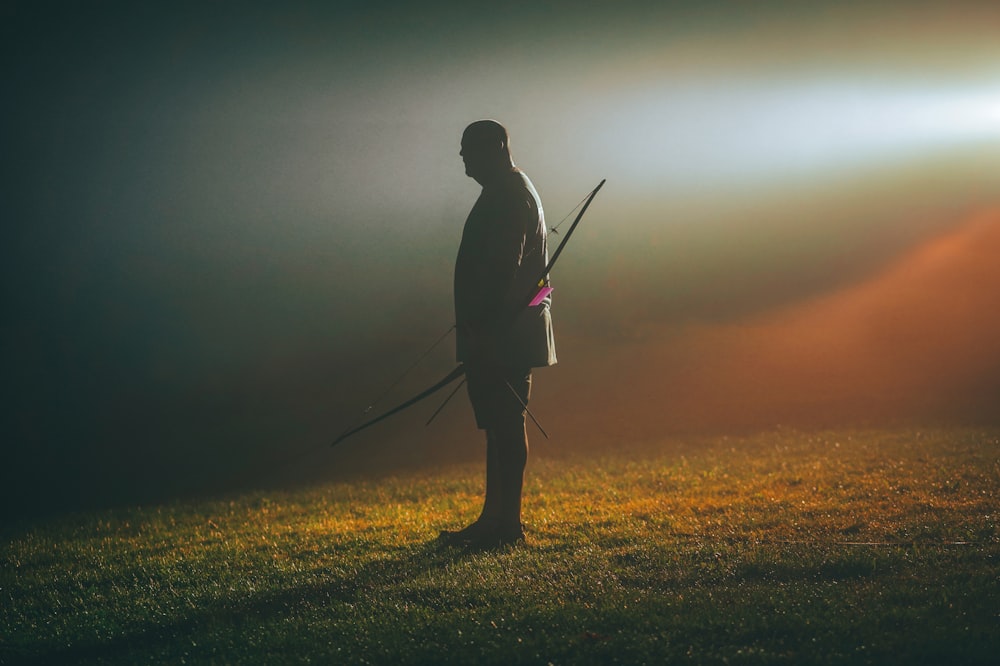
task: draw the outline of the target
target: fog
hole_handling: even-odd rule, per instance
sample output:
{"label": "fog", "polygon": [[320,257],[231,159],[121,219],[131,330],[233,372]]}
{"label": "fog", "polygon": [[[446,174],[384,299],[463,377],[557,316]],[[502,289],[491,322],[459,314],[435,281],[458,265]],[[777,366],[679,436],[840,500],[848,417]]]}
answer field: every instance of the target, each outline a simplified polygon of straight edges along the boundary
{"label": "fog", "polygon": [[[384,3],[193,9],[79,8],[61,12],[20,3],[6,11],[5,74],[9,85],[3,271],[5,396],[2,425],[11,459],[3,479],[11,512],[147,501],[277,483],[347,477],[404,462],[477,458],[481,448],[462,395],[426,430],[431,404],[330,451],[327,444],[451,325],[451,278],[462,224],[479,188],[462,173],[457,144],[468,121],[493,116],[511,130],[513,155],[539,188],[551,227],[603,178],[609,179],[553,275],[559,366],[537,372],[534,409],[553,437],[534,450],[611,445],[620,437],[801,425],[997,422],[995,274],[983,252],[995,246],[1000,140],[1000,12],[988,3],[815,3],[766,3],[735,9],[727,3],[510,4],[496,10],[441,3],[417,7]],[[452,364],[450,338],[435,350],[375,411],[442,376]]]}

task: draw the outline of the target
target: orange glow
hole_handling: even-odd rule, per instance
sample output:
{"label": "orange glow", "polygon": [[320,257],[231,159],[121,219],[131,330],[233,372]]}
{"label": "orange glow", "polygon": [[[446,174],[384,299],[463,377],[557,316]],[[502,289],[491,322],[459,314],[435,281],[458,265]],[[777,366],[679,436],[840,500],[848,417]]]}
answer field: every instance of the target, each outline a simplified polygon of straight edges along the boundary
{"label": "orange glow", "polygon": [[745,417],[772,415],[780,419],[820,419],[835,423],[838,417],[921,416],[947,412],[986,416],[1000,389],[1000,309],[997,302],[1000,284],[1000,209],[979,214],[956,230],[913,250],[871,280],[809,302],[741,324],[688,331],[684,336],[699,360],[669,382],[688,386],[691,406],[703,401]]}
{"label": "orange glow", "polygon": [[[915,421],[995,422],[1000,415],[1000,208],[975,214],[952,231],[913,249],[870,279],[816,299],[731,324],[699,324],[662,332],[659,342],[638,344],[618,350],[598,367],[593,409],[605,414],[611,410],[623,416],[615,423],[643,433],[695,429],[704,430],[789,425],[818,426]],[[588,413],[579,407],[575,417]]]}

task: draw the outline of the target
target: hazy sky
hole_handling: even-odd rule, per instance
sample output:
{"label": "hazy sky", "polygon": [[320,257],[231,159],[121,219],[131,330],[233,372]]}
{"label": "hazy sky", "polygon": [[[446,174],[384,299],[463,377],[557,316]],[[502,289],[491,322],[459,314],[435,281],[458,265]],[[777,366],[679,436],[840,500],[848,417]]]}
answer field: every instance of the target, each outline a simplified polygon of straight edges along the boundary
{"label": "hazy sky", "polygon": [[[556,332],[566,340],[558,400],[539,387],[548,410],[571,419],[576,386],[613,354],[626,388],[641,351],[711,327],[737,327],[875,279],[890,265],[998,204],[1000,154],[1000,7],[988,2],[533,3],[356,3],[221,4],[187,9],[82,3],[75,9],[16,2],[3,11],[7,131],[2,352],[8,385],[3,428],[24,463],[9,468],[18,479],[54,478],[81,499],[139,488],[201,486],[233,465],[267,459],[272,452],[319,447],[451,323],[450,281],[462,224],[479,188],[463,175],[457,148],[462,130],[471,120],[493,116],[508,126],[514,154],[541,192],[551,226],[603,177],[609,180],[554,276]],[[426,383],[448,370],[451,341],[413,380]],[[602,415],[609,433],[622,415]],[[61,473],[36,472],[59,461]],[[377,440],[399,438],[390,427]]]}

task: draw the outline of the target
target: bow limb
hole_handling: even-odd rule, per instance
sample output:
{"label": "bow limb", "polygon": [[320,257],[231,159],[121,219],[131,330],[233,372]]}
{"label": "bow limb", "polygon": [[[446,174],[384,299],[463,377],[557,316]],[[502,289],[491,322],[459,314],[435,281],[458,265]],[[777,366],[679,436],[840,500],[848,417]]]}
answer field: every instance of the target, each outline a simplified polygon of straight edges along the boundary
{"label": "bow limb", "polygon": [[540,281],[546,277],[553,267],[588,208],[591,203],[605,183],[607,179],[602,179],[595,189],[591,191],[582,207],[570,228],[553,254],[539,279]]}
{"label": "bow limb", "polygon": [[369,427],[413,405],[440,390],[465,374],[465,364],[460,364],[438,382],[418,394],[378,416],[364,423],[341,434],[330,446],[335,446],[348,437]]}
{"label": "bow limb", "polygon": [[[590,192],[577,216],[536,281],[539,287],[543,285],[547,279],[549,274],[587,210],[589,206],[600,190],[604,185],[607,179],[602,179],[595,189]],[[523,303],[523,307],[513,313],[514,318],[518,315],[522,309],[530,307],[533,299],[537,294],[534,289],[527,296]]]}

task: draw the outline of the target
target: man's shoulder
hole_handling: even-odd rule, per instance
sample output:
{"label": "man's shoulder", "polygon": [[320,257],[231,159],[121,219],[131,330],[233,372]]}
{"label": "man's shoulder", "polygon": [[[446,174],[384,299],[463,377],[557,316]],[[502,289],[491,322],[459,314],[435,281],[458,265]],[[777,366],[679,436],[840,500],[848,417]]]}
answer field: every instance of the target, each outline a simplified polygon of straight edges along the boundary
{"label": "man's shoulder", "polygon": [[493,193],[496,198],[503,201],[508,205],[516,205],[519,209],[526,204],[530,208],[540,208],[540,200],[531,180],[520,168],[515,167],[497,182]]}
{"label": "man's shoulder", "polygon": [[534,187],[531,180],[525,172],[518,167],[514,167],[509,174],[510,187],[531,193],[534,193]]}

